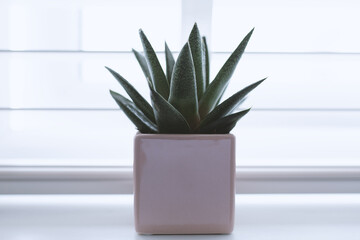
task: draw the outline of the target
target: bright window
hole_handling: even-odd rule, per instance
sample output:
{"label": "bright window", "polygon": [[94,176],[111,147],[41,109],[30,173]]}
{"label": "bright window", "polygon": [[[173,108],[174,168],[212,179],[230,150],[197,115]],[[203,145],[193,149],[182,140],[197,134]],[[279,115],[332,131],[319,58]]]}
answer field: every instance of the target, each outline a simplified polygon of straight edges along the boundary
{"label": "bright window", "polygon": [[360,67],[360,31],[358,27],[360,2],[354,1],[325,1],[247,0],[243,1],[229,0],[198,1],[178,0],[104,0],[47,1],[43,0],[6,0],[0,2],[0,165],[131,165],[133,138],[136,132],[135,127],[120,111],[108,93],[110,88],[121,92],[121,88],[103,66],[112,67],[130,81],[148,98],[148,92],[142,72],[131,52],[131,48],[142,50],[137,30],[142,27],[164,63],[163,49],[165,39],[173,51],[179,50],[193,20],[198,20],[200,27],[208,36],[212,53],[211,58],[212,78],[219,69],[231,52],[252,27],[256,27],[253,37],[229,85],[226,97],[250,83],[268,76],[268,80],[252,94],[246,105],[253,106],[252,112],[237,125],[233,132],[237,138],[237,165],[242,166],[345,166],[360,165]]}

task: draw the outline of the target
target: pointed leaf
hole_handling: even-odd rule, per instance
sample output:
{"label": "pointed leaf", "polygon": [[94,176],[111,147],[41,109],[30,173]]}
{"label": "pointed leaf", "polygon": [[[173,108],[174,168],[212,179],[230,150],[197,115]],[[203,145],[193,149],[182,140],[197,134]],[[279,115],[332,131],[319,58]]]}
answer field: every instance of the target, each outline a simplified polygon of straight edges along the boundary
{"label": "pointed leaf", "polygon": [[119,106],[127,116],[134,124],[138,129],[141,133],[158,133],[157,126],[148,119],[135,105],[135,104],[121,95],[115,92],[110,90],[110,93]]}
{"label": "pointed leaf", "polygon": [[179,111],[178,111],[158,93],[152,88],[150,88],[151,92],[151,97],[153,104],[155,116],[158,128],[160,133],[190,133],[190,128],[184,117],[183,117]]}
{"label": "pointed leaf", "polygon": [[196,127],[200,121],[198,110],[198,103],[196,87],[195,72],[190,48],[187,42],[180,52],[174,67],[171,83],[169,102],[171,104],[183,115],[193,130]]}
{"label": "pointed leaf", "polygon": [[246,109],[248,110],[241,111],[224,117],[219,119],[208,125],[201,128],[200,128],[198,132],[204,134],[226,134],[230,132],[235,126],[238,120],[239,120],[244,116],[250,111],[250,109]]}
{"label": "pointed leaf", "polygon": [[105,67],[118,81],[122,86],[133,101],[134,103],[146,116],[148,118],[153,122],[155,122],[155,119],[152,107],[151,106],[136,90],[130,83],[119,74],[113,70],[107,67]]}
{"label": "pointed leaf", "polygon": [[146,60],[144,56],[140,53],[133,49],[132,50],[132,51],[134,54],[143,72],[145,76],[145,77],[150,79],[151,78],[150,75]]}
{"label": "pointed leaf", "polygon": [[210,66],[209,52],[207,44],[206,37],[204,36],[202,37],[203,59],[203,73],[205,80],[205,91],[208,88],[210,80]]}
{"label": "pointed leaf", "polygon": [[233,111],[241,102],[246,96],[246,95],[254,89],[266,79],[267,78],[265,78],[244,88],[233,95],[219,105],[204,118],[200,124],[200,125],[199,129],[225,116]]}
{"label": "pointed leaf", "polygon": [[169,93],[169,85],[166,77],[157,57],[155,52],[147,38],[141,29],[140,28],[139,32],[143,47],[145,56],[147,63],[150,75],[150,78],[154,86],[156,91],[162,95],[165,99],[168,99]]}
{"label": "pointed leaf", "polygon": [[[237,104],[237,105],[234,109],[235,111],[236,108],[240,108],[238,107],[247,100],[247,96],[246,96],[240,100],[239,101]],[[219,105],[219,103],[216,104]]]}
{"label": "pointed leaf", "polygon": [[170,50],[166,42],[165,43],[165,48],[166,66],[166,72],[167,78],[169,85],[170,87],[171,85],[171,80],[173,69],[175,62],[174,58],[171,51]]}
{"label": "pointed leaf", "polygon": [[[236,108],[242,104],[242,103],[246,101],[247,97],[245,97],[239,101]],[[216,106],[218,106],[220,102],[221,99],[219,99],[219,100],[216,104]]]}
{"label": "pointed leaf", "polygon": [[202,45],[202,41],[200,33],[196,23],[195,23],[193,28],[190,34],[188,42],[189,42],[190,46],[195,69],[196,80],[197,94],[199,100],[201,99],[205,91],[205,86],[206,86],[203,69],[204,65],[203,60]]}
{"label": "pointed leaf", "polygon": [[231,55],[220,70],[214,80],[212,81],[204,94],[203,98],[200,101],[200,106],[199,111],[201,118],[203,117],[213,109],[225,90],[232,75],[245,49],[252,34],[254,29],[252,29],[246,36]]}

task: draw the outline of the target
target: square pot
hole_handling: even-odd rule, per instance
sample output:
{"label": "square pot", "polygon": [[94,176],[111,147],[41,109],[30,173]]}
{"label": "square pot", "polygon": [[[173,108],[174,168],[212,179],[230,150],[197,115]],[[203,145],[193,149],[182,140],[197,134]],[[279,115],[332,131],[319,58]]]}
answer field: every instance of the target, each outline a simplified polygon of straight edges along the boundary
{"label": "square pot", "polygon": [[234,223],[235,177],[235,137],[231,134],[208,135],[158,134],[136,134],[134,144],[134,202],[136,231],[141,234],[227,234],[232,232]]}

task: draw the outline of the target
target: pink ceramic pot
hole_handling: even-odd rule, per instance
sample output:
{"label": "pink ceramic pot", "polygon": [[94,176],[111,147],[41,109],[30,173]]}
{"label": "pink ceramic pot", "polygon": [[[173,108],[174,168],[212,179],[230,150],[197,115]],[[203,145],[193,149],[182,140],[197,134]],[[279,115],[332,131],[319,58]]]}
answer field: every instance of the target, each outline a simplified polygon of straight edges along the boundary
{"label": "pink ceramic pot", "polygon": [[232,134],[210,135],[156,134],[137,134],[135,138],[134,155],[134,191],[135,223],[136,231],[141,234],[226,234],[232,232],[234,224],[235,174],[235,138]]}

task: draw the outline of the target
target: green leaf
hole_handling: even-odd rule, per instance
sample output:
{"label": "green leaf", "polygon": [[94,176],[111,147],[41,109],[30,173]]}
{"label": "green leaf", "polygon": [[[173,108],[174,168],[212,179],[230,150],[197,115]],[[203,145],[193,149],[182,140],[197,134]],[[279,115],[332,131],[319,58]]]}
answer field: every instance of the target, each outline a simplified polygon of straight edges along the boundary
{"label": "green leaf", "polygon": [[238,120],[239,120],[244,116],[251,110],[247,109],[224,117],[217,120],[210,124],[199,129],[198,132],[204,134],[226,134],[230,132],[235,126]]}
{"label": "green leaf", "polygon": [[169,95],[169,85],[166,77],[157,57],[155,52],[147,38],[141,29],[140,28],[139,32],[143,47],[145,56],[147,63],[150,75],[150,78],[154,86],[156,91],[162,95],[165,99],[168,99]]}
{"label": "green leaf", "polygon": [[[238,106],[239,106],[248,98],[246,97],[245,97],[238,102]],[[216,104],[216,106],[218,106],[220,102],[221,99],[220,98]]]}
{"label": "green leaf", "polygon": [[147,63],[145,57],[140,53],[133,49],[132,50],[132,51],[134,54],[144,74],[146,78],[151,79]]}
{"label": "green leaf", "polygon": [[212,110],[215,106],[215,105],[221,97],[224,92],[233,73],[245,49],[252,34],[254,29],[252,29],[246,36],[231,55],[220,70],[214,80],[211,82],[199,104],[200,104],[199,111],[201,118],[202,118]]}
{"label": "green leaf", "polygon": [[250,85],[239,91],[230,97],[215,108],[201,121],[199,129],[206,126],[225,116],[234,110],[241,102],[246,96],[246,95],[254,89],[266,79],[266,78]]}
{"label": "green leaf", "polygon": [[190,128],[184,117],[168,102],[158,93],[154,89],[150,87],[151,93],[151,97],[153,104],[155,116],[158,128],[160,133],[185,133],[185,134],[190,132]]}
{"label": "green leaf", "polygon": [[165,48],[166,66],[166,73],[169,86],[171,86],[171,79],[174,66],[175,62],[174,58],[171,51],[170,50],[166,42],[165,43]]}
{"label": "green leaf", "polygon": [[187,42],[180,52],[174,67],[171,83],[169,102],[171,104],[183,115],[189,124],[192,129],[196,128],[200,120],[198,112],[198,103],[196,87],[195,72],[193,61],[190,48]]}
{"label": "green leaf", "polygon": [[205,80],[205,91],[208,88],[210,80],[210,65],[209,52],[207,44],[206,37],[204,36],[202,37],[203,59],[204,59],[203,61],[204,65],[203,70],[204,73],[203,73]]}
{"label": "green leaf", "polygon": [[111,90],[110,89],[110,93],[116,102],[123,111],[127,116],[135,125],[141,133],[157,133],[158,131],[157,126],[152,122],[137,108],[135,104],[121,95]]}
{"label": "green leaf", "polygon": [[134,103],[146,116],[148,118],[153,122],[155,122],[155,119],[153,110],[151,106],[137,91],[130,83],[119,74],[113,70],[107,67],[105,67],[117,80],[122,86],[133,101]]}
{"label": "green leaf", "polygon": [[201,99],[205,91],[205,85],[206,87],[205,79],[203,75],[204,74],[203,70],[204,66],[202,48],[202,41],[200,33],[196,23],[195,23],[193,28],[190,34],[188,42],[189,42],[194,65],[195,69],[196,81],[197,92],[197,96],[199,100]]}

